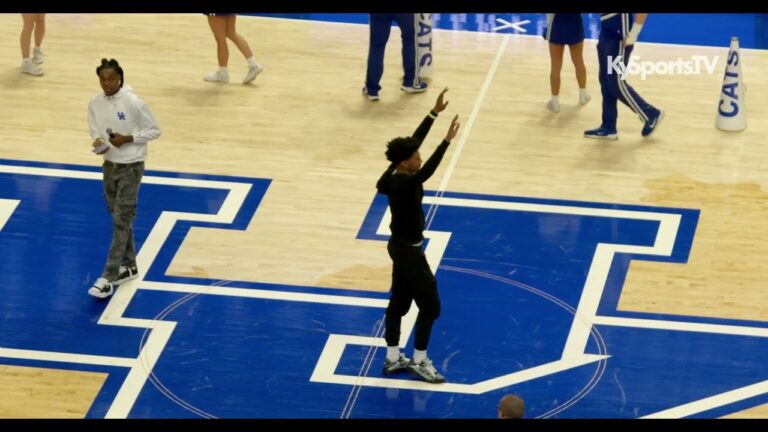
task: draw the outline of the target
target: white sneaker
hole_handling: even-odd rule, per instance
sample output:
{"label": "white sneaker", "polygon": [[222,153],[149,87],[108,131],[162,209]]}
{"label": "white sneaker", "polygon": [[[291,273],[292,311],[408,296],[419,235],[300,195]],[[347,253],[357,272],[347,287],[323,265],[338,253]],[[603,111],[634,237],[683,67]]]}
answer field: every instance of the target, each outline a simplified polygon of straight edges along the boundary
{"label": "white sneaker", "polygon": [[400,353],[398,360],[393,362],[385,358],[383,370],[383,374],[391,374],[402,371],[407,371],[410,360],[404,354]]}
{"label": "white sneaker", "polygon": [[368,88],[363,86],[362,93],[369,101],[378,101],[379,97],[378,93],[374,94],[369,92]]}
{"label": "white sneaker", "polygon": [[431,383],[443,383],[446,381],[445,377],[438,372],[433,365],[432,360],[426,357],[421,363],[416,363],[411,359],[407,367],[409,372],[419,377],[424,381]]}
{"label": "white sneaker", "polygon": [[583,105],[587,104],[591,99],[591,97],[588,93],[584,92],[585,93],[580,94],[579,99],[580,104]]}
{"label": "white sneaker", "polygon": [[29,59],[25,59],[22,63],[21,68],[21,72],[35,76],[40,76],[44,75],[44,71],[38,66],[33,63]]}
{"label": "white sneaker", "polygon": [[34,47],[33,50],[32,62],[39,65],[43,63],[43,54],[40,48],[38,47]]}
{"label": "white sneaker", "polygon": [[243,84],[246,84],[252,82],[264,69],[263,67],[257,64],[258,65],[249,67],[248,73],[246,75],[243,80]]}
{"label": "white sneaker", "polygon": [[401,90],[405,92],[406,93],[421,93],[426,91],[428,87],[428,84],[424,82],[419,82],[419,83],[411,86],[401,85]]}
{"label": "white sneaker", "polygon": [[211,82],[224,83],[228,83],[229,79],[228,72],[217,70],[217,71],[210,75],[203,77],[204,81]]}
{"label": "white sneaker", "polygon": [[99,277],[92,287],[88,291],[89,295],[99,298],[105,298],[111,296],[114,292],[114,285],[104,278]]}
{"label": "white sneaker", "polygon": [[551,98],[546,105],[547,109],[554,113],[558,113],[560,110],[560,103],[553,100]]}

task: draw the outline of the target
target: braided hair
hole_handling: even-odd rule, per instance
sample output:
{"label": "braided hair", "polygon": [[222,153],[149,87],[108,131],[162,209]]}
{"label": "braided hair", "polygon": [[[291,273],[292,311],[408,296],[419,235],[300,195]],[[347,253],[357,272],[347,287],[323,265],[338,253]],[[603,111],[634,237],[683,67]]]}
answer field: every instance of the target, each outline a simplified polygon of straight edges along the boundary
{"label": "braided hair", "polygon": [[120,83],[119,87],[122,88],[124,81],[124,74],[123,70],[116,59],[111,59],[107,60],[106,58],[102,58],[101,63],[96,69],[97,77],[100,73],[102,69],[112,69],[116,71],[120,77]]}

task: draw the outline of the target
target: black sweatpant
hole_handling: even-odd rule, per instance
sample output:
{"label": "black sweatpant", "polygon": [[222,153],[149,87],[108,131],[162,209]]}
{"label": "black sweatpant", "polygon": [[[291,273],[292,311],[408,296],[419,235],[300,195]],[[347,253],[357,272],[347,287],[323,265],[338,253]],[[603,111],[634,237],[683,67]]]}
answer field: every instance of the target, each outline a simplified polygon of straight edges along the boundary
{"label": "black sweatpant", "polygon": [[415,337],[414,348],[418,350],[426,350],[429,342],[433,322],[439,317],[441,307],[437,289],[436,280],[429,266],[421,246],[410,246],[390,240],[387,247],[388,251],[393,263],[391,294],[386,313],[386,329],[385,338],[388,346],[398,346],[400,341],[401,319],[409,310],[413,299],[416,303],[419,311],[415,325]]}

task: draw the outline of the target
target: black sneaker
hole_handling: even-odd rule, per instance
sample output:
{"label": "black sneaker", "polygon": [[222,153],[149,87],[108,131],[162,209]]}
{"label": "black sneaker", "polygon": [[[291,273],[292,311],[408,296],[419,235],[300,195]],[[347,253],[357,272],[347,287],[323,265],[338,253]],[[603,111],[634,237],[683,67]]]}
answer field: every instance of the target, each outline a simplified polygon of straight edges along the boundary
{"label": "black sneaker", "polygon": [[136,265],[128,267],[124,266],[120,266],[118,276],[116,280],[111,283],[115,285],[119,285],[130,280],[136,279],[138,276],[138,271]]}

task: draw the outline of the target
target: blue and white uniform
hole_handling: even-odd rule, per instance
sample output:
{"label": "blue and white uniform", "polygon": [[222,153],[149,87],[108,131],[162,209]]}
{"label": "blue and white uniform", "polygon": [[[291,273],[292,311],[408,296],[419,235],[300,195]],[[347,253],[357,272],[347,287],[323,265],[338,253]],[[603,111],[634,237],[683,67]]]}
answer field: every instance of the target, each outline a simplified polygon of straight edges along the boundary
{"label": "blue and white uniform", "polygon": [[608,71],[613,68],[612,64],[619,55],[627,66],[634,45],[625,46],[624,40],[629,33],[634,21],[634,15],[630,13],[602,13],[601,18],[601,28],[597,47],[599,64],[599,78],[603,100],[602,107],[602,127],[612,131],[616,131],[617,111],[617,100],[621,101],[637,114],[644,123],[648,123],[650,119],[659,116],[660,111],[640,97],[637,93],[626,81],[621,79],[621,75],[615,70]]}
{"label": "blue and white uniform", "polygon": [[580,43],[585,39],[584,26],[581,13],[547,13],[547,27],[543,35],[544,38],[551,43],[561,45],[571,45]]}
{"label": "blue and white uniform", "polygon": [[377,95],[381,87],[379,83],[383,74],[385,48],[390,34],[392,22],[395,21],[401,30],[402,44],[402,57],[404,74],[403,87],[418,87],[420,83],[418,72],[416,29],[416,14],[410,13],[370,13],[370,37],[366,81],[365,85],[369,94]]}

